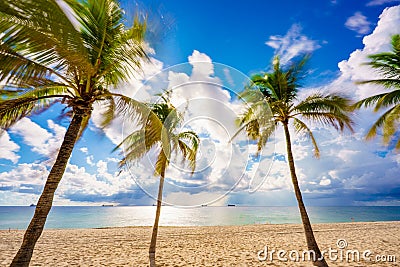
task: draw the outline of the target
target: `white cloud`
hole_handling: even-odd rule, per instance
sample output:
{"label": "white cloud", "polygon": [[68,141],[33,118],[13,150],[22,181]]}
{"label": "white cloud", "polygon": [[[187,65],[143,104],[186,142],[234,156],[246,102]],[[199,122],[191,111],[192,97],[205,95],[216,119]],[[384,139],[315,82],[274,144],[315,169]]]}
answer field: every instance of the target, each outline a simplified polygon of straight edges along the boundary
{"label": "white cloud", "polygon": [[[133,199],[133,193],[128,193],[133,189],[137,189],[134,180],[128,173],[122,173],[120,176],[117,169],[114,170],[109,168],[109,164],[114,165],[116,160],[113,157],[106,160],[101,160],[96,163],[97,169],[96,173],[89,173],[85,167],[72,164],[68,164],[65,172],[57,190],[54,204],[89,204],[92,202],[103,202],[107,203],[117,201],[118,195],[125,193]],[[0,173],[0,204],[5,203],[9,203],[26,205],[36,202],[46,181],[49,171],[43,164],[38,164],[34,163],[28,164],[24,163],[17,166],[17,167],[7,172]],[[7,202],[7,199],[3,198],[2,191],[8,193],[3,197],[11,196],[16,198],[16,202]],[[127,204],[133,204],[133,200],[131,202]]]}
{"label": "white cloud", "polygon": [[65,128],[55,123],[51,120],[47,120],[47,125],[50,132],[40,126],[28,118],[25,117],[18,121],[11,129],[11,133],[19,135],[23,138],[23,142],[31,147],[32,151],[47,157],[51,159],[55,158],[58,150],[64,137],[66,130]]}
{"label": "white cloud", "polygon": [[94,161],[93,163],[94,157],[93,155],[90,155],[86,157],[86,163],[91,166],[95,166],[95,165]]}
{"label": "white cloud", "polygon": [[88,153],[88,148],[86,147],[81,147],[79,150],[83,153],[87,155]]}
{"label": "white cloud", "polygon": [[373,0],[369,2],[368,1],[367,6],[376,6],[392,3],[396,3],[400,2],[400,0]]}
{"label": "white cloud", "polygon": [[[48,171],[43,164],[29,163],[31,164],[24,163],[20,163],[17,167],[13,169],[8,172],[4,172],[0,173],[0,187],[10,187],[9,191],[19,191],[20,187],[25,185],[26,188],[29,184],[33,186],[33,188],[41,187],[45,178],[47,177]],[[38,190],[31,190],[35,193],[38,193]]]}
{"label": "white cloud", "polygon": [[370,24],[372,24],[368,21],[366,16],[365,16],[360,12],[356,12],[353,16],[349,17],[345,23],[345,26],[349,29],[353,31],[355,31],[360,35],[369,33],[370,31]]}
{"label": "white cloud", "polygon": [[0,134],[0,151],[1,151],[0,155],[0,159],[4,159],[9,160],[13,163],[17,163],[20,156],[15,152],[19,152],[20,146],[11,140],[9,134],[5,131],[1,133]]}
{"label": "white cloud", "polygon": [[295,57],[304,53],[310,53],[321,47],[320,46],[317,41],[310,39],[305,35],[301,33],[302,29],[299,24],[293,24],[285,36],[274,35],[269,37],[269,40],[265,44],[275,49],[275,54],[281,56],[281,62],[284,64],[288,62]]}
{"label": "white cloud", "polygon": [[320,183],[318,184],[322,186],[327,186],[331,184],[331,180],[327,178],[323,177],[325,178],[321,179]]}

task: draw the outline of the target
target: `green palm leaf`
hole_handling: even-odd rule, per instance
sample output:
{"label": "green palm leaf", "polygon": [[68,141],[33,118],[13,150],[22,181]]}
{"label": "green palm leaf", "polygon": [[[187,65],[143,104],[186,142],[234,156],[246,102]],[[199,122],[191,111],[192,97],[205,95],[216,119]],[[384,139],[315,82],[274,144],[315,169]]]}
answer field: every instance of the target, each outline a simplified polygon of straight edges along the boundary
{"label": "green palm leaf", "polygon": [[299,115],[305,118],[328,126],[332,126],[336,129],[342,131],[347,128],[353,131],[352,124],[353,122],[349,116],[351,101],[347,98],[339,95],[333,94],[323,95],[318,93],[309,96],[298,104],[293,108],[294,116]]}

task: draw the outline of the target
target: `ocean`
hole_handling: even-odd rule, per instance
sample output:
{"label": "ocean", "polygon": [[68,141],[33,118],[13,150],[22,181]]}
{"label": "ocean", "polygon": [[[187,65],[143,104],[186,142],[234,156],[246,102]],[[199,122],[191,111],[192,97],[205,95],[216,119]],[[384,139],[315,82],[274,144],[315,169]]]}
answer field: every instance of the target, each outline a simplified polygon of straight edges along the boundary
{"label": "ocean", "polygon": [[[297,224],[301,222],[297,207],[260,207],[246,206],[224,207],[212,207],[182,208],[167,206],[163,206],[161,211],[160,226],[197,226],[230,225],[263,224],[267,223],[274,224]],[[79,228],[93,228],[135,226],[152,226],[154,219],[156,206],[117,206],[113,207],[75,206],[54,206],[51,211],[46,222],[45,228],[49,229],[68,228],[74,229]],[[345,207],[307,207],[311,223],[362,222],[387,221],[400,221],[400,206],[347,206]],[[0,206],[0,229],[25,229],[33,215],[34,207],[14,206]]]}

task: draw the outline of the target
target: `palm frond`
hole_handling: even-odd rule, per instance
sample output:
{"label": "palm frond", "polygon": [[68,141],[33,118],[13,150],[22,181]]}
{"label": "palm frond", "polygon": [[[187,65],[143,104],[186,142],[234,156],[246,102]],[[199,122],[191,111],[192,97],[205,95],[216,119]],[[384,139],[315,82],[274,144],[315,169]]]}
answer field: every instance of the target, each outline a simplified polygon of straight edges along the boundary
{"label": "palm frond", "polygon": [[244,113],[237,119],[236,123],[238,124],[239,128],[236,132],[231,139],[232,140],[243,130],[245,130],[250,139],[255,140],[261,136],[264,129],[268,130],[274,122],[273,121],[273,116],[270,108],[268,104],[264,99],[254,103],[246,109]]}
{"label": "palm frond", "polygon": [[270,123],[269,123],[265,126],[259,131],[257,146],[257,152],[256,156],[258,156],[262,150],[266,145],[275,131],[277,127],[277,124],[271,121]]}
{"label": "palm frond", "polygon": [[[114,108],[116,114],[124,116],[127,119],[131,121],[138,121],[139,124],[144,124],[151,114],[151,109],[145,104],[141,102],[126,96],[120,94],[110,93],[109,92],[109,96],[114,97],[116,102]],[[103,96],[107,97],[107,93]],[[154,118],[152,115],[150,119]]]}
{"label": "palm frond", "polygon": [[123,146],[125,151],[125,157],[120,161],[120,166],[124,166],[129,162],[137,160],[146,154],[154,146],[159,145],[160,150],[155,167],[155,175],[162,175],[169,163],[172,153],[178,154],[179,151],[183,155],[182,162],[188,161],[193,173],[196,166],[196,156],[200,140],[198,136],[192,131],[187,131],[176,133],[177,126],[179,126],[182,118],[181,114],[165,98],[163,103],[159,103],[146,105],[148,113],[146,117],[141,119],[141,129],[134,132],[127,136],[119,146],[113,150],[115,150]]}
{"label": "palm frond", "polygon": [[350,99],[336,94],[323,95],[319,93],[317,93],[307,97],[292,109],[296,113],[292,116],[300,115],[305,118],[328,126],[328,125],[332,126],[336,129],[342,131],[347,128],[351,131],[353,131],[352,125],[353,121],[349,115],[351,103]]}
{"label": "palm frond", "polygon": [[391,138],[396,132],[398,125],[400,114],[400,105],[398,105],[393,107],[380,116],[376,122],[373,125],[368,132],[365,139],[369,140],[376,136],[377,135],[377,131],[380,127],[383,131],[383,140],[384,144],[388,144]]}
{"label": "palm frond", "polygon": [[90,1],[86,3],[72,0],[67,1],[77,15],[77,18],[82,26],[82,35],[86,45],[89,49],[90,53],[89,57],[92,64],[96,67],[97,76],[102,77],[106,85],[113,85],[125,80],[130,77],[132,70],[141,70],[141,59],[147,59],[147,56],[143,48],[144,34],[146,30],[146,23],[141,21],[136,17],[133,24],[129,29],[125,27],[121,9],[118,2],[114,0],[108,0]]}
{"label": "palm frond", "polygon": [[[183,156],[183,159],[188,161],[190,168],[191,166],[192,173],[192,175],[195,170],[196,166],[196,161],[197,153],[199,146],[200,140],[198,136],[195,132],[191,131],[184,131],[186,132],[182,132],[177,135],[178,139],[179,148]],[[188,142],[190,146],[187,145],[184,141],[184,140]]]}
{"label": "palm frond", "polygon": [[64,76],[58,72],[51,68],[47,66],[25,57],[14,51],[5,44],[0,42],[0,62],[2,62],[0,73],[0,80],[5,81],[7,85],[11,85],[28,88],[33,87],[54,83],[49,77],[53,77],[55,76],[62,79],[70,84],[70,81]]}
{"label": "palm frond", "polygon": [[375,111],[377,111],[381,108],[383,107],[386,108],[386,107],[400,103],[400,90],[395,90],[386,94],[378,100],[375,107]]}
{"label": "palm frond", "polygon": [[159,174],[160,176],[162,175],[166,172],[165,171],[169,164],[169,158],[165,155],[164,150],[161,150],[158,155],[157,160],[155,164],[155,170],[154,174],[158,176]]}
{"label": "palm frond", "polygon": [[305,133],[308,138],[310,138],[314,147],[314,156],[317,158],[321,157],[320,156],[320,151],[314,136],[312,132],[304,122],[297,118],[294,118],[294,126],[297,133]]}
{"label": "palm frond", "polygon": [[53,0],[33,0],[19,1],[3,0],[0,5],[1,20],[0,21],[0,32],[4,33],[1,39],[3,43],[24,57],[29,58],[38,63],[47,66],[52,65],[54,70],[66,70],[72,66],[83,72],[91,71],[92,67],[88,61],[87,50],[82,41],[81,36],[57,2]]}
{"label": "palm frond", "polygon": [[372,84],[379,85],[383,86],[387,88],[392,88],[392,87],[396,88],[400,88],[400,73],[398,78],[389,78],[379,79],[369,80],[359,81],[355,83],[360,85],[365,84]]}
{"label": "palm frond", "polygon": [[20,119],[29,115],[35,112],[39,112],[47,107],[56,100],[62,98],[70,98],[70,95],[68,95],[67,90],[64,86],[50,86],[48,87],[44,87],[38,88],[34,90],[28,91],[24,94],[15,96],[15,94],[12,95],[11,99],[4,98],[0,100],[0,127],[7,129],[10,127]]}
{"label": "palm frond", "polygon": [[153,144],[146,142],[145,137],[145,131],[142,129],[132,133],[123,140],[113,151],[115,151],[120,148],[122,147],[124,152],[124,156],[120,162],[119,165],[121,167],[126,166],[127,163],[136,161],[137,160],[143,157],[151,148]]}
{"label": "palm frond", "polygon": [[111,95],[102,95],[103,98],[102,103],[102,108],[105,110],[101,113],[101,117],[100,128],[104,129],[105,127],[109,126],[112,121],[116,118],[116,104],[113,96]]}
{"label": "palm frond", "polygon": [[39,99],[35,97],[21,97],[15,99],[0,101],[0,128],[7,129],[9,128],[19,120],[24,117],[28,116],[34,112],[39,112],[49,106],[56,99],[49,99],[52,97],[44,97]]}
{"label": "palm frond", "polygon": [[375,105],[380,99],[384,97],[387,93],[383,93],[381,94],[380,94],[368,97],[359,101],[355,103],[350,107],[353,109],[359,109],[363,106],[365,107],[369,107]]}

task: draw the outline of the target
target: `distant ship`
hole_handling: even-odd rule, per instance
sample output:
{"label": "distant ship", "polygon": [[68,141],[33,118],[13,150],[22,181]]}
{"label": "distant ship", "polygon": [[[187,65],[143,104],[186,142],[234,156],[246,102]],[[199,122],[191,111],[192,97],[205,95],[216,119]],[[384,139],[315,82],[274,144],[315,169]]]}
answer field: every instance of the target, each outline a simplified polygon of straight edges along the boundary
{"label": "distant ship", "polygon": [[233,204],[229,204],[226,206],[231,207],[235,207],[237,205]]}
{"label": "distant ship", "polygon": [[115,205],[111,204],[103,204],[102,207],[112,207]]}

